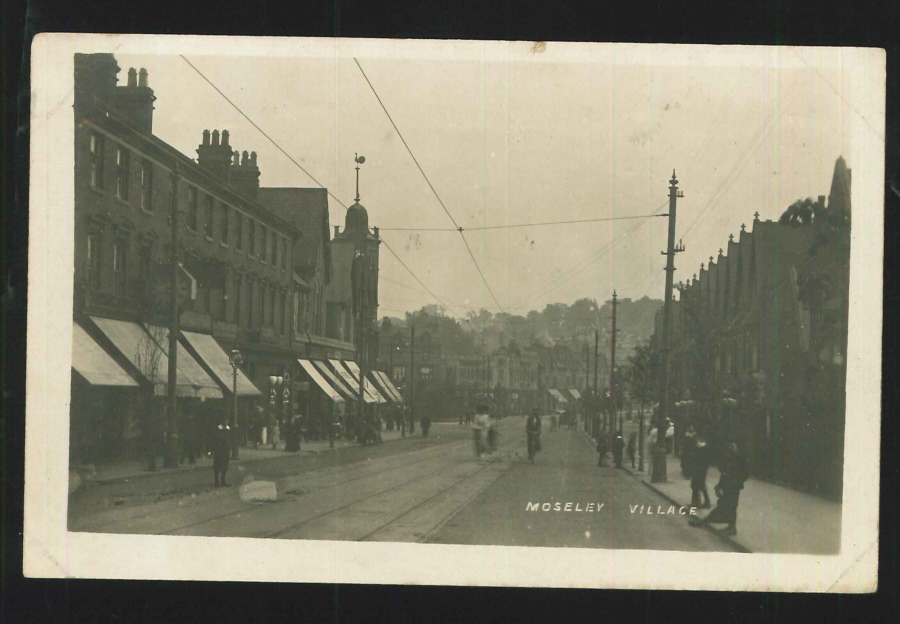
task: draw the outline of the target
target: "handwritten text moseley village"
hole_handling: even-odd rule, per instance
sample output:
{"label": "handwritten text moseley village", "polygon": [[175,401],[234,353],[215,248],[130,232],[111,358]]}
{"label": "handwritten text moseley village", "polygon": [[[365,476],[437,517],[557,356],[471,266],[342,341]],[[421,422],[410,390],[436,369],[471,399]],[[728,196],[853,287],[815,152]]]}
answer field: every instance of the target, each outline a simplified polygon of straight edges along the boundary
{"label": "handwritten text moseley village", "polygon": [[[584,512],[591,513],[601,512],[606,503],[586,503],[582,508],[582,503],[562,502],[551,503],[527,502],[526,511]],[[697,515],[697,507],[691,507],[683,506],[677,507],[673,505],[665,508],[660,505],[629,505],[630,513],[638,515]]]}

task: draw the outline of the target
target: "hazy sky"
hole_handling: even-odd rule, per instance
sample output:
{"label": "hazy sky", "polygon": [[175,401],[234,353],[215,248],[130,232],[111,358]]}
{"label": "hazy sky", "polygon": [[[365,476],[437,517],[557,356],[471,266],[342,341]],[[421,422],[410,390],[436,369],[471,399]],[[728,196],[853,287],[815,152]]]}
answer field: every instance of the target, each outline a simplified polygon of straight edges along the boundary
{"label": "hazy sky", "polygon": [[[619,64],[612,53],[579,63],[359,59],[364,69],[453,218],[465,227],[650,214],[667,206],[668,181],[674,167],[685,197],[679,201],[677,231],[688,250],[677,257],[676,281],[688,278],[746,222],[749,230],[755,210],[765,219],[775,219],[797,198],[828,194],[835,159],[842,154],[854,166],[839,89],[848,77],[835,70],[793,62],[764,69],[746,65],[660,65],[648,54],[646,63]],[[462,315],[470,308],[497,310],[456,232],[394,231],[390,228],[440,228],[453,226],[389,122],[352,58],[257,58],[189,55],[189,59],[287,152],[348,206],[354,198],[354,153],[366,156],[359,184],[371,225],[382,227],[382,237],[404,261],[450,308]],[[620,297],[662,297],[666,218],[468,232],[467,238],[503,308],[518,314],[586,296],[606,300],[616,288]],[[157,98],[153,132],[193,158],[203,129],[229,129],[234,149],[257,151],[262,186],[316,186],[178,56],[117,56],[123,85],[128,67],[145,67]],[[434,302],[384,247],[381,254],[380,313],[395,316]],[[331,199],[331,224],[343,224],[345,210]]]}

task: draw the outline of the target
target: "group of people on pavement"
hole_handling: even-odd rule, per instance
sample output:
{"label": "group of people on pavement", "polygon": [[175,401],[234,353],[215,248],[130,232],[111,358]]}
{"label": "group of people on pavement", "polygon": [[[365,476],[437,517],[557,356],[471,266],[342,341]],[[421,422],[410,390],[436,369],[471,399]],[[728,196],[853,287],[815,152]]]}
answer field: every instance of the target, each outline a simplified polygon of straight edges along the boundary
{"label": "group of people on pavement", "polygon": [[[720,478],[714,489],[718,500],[715,508],[704,518],[695,517],[690,520],[691,526],[701,526],[705,524],[727,524],[722,533],[726,535],[736,535],[737,510],[741,491],[749,476],[747,460],[738,450],[736,443],[730,442],[725,446],[723,459],[720,463]],[[709,468],[712,460],[710,451],[704,436],[697,434],[692,425],[688,427],[682,452],[682,474],[691,480],[692,498],[692,506],[702,509],[707,509],[711,507],[706,481]]]}

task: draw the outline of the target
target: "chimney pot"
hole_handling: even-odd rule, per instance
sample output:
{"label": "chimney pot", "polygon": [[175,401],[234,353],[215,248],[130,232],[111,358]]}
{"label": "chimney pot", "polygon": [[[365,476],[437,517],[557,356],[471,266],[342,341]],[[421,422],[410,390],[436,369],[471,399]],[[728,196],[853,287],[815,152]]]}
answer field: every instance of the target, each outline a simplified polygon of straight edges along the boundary
{"label": "chimney pot", "polygon": [[218,130],[217,129],[212,131],[212,145],[217,147],[220,143],[220,135]]}
{"label": "chimney pot", "polygon": [[233,158],[232,165],[238,168],[239,164],[240,156],[239,151],[235,150],[232,157]]}
{"label": "chimney pot", "polygon": [[246,150],[242,152],[241,166],[246,166],[250,164],[248,152]]}
{"label": "chimney pot", "polygon": [[229,139],[230,135],[228,130],[223,130],[221,134],[221,143],[224,147],[229,145]]}
{"label": "chimney pot", "polygon": [[135,68],[129,68],[128,73],[128,79],[127,86],[132,88],[137,86],[137,76]]}
{"label": "chimney pot", "polygon": [[138,86],[141,87],[146,88],[149,86],[148,81],[148,73],[145,68],[141,68],[139,72],[139,81]]}
{"label": "chimney pot", "polygon": [[211,145],[210,144],[210,131],[207,129],[203,131],[202,136],[202,145],[207,146]]}
{"label": "chimney pot", "polygon": [[256,166],[257,162],[257,155],[255,151],[252,151],[250,155],[250,161],[253,166]]}

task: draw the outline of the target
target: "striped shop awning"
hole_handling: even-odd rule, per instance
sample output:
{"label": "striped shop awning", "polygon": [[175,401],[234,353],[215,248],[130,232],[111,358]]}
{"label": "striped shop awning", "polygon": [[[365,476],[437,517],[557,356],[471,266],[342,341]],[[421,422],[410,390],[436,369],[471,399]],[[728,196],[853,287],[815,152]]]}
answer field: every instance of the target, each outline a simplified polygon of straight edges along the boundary
{"label": "striped shop awning", "polygon": [[73,325],[72,358],[72,368],[76,371],[90,384],[96,386],[138,387],[138,383],[76,322]]}
{"label": "striped shop awning", "polygon": [[564,403],[568,403],[568,400],[556,389],[548,389],[548,392],[558,401]]}
{"label": "striped shop awning", "polygon": [[299,359],[298,361],[304,370],[312,380],[322,391],[326,396],[336,403],[343,403],[344,399],[336,389],[326,380],[309,360]]}
{"label": "striped shop awning", "polygon": [[[146,380],[152,383],[156,396],[165,396],[167,392],[168,350],[168,330],[154,330],[157,334],[156,338],[136,323],[107,318],[90,316],[91,320],[103,333],[123,356],[130,361]],[[216,382],[212,380],[183,347],[179,343],[177,353],[176,384],[176,396],[190,397],[223,398],[223,394]],[[155,370],[149,370],[147,361],[155,358]]]}
{"label": "striped shop awning", "polygon": [[[188,331],[182,331],[183,338],[210,370],[215,378],[230,395],[235,387],[234,369],[231,365],[228,354],[223,350],[212,336]],[[238,397],[250,397],[261,396],[260,392],[248,377],[238,368],[236,383],[236,393]]]}
{"label": "striped shop awning", "polygon": [[[354,389],[354,391],[358,397],[359,380],[354,378],[349,369],[343,366],[340,360],[329,359],[328,361],[339,378],[343,380],[346,385]],[[364,391],[363,394],[363,399],[365,403],[374,403],[377,401],[368,392]]]}
{"label": "striped shop awning", "polygon": [[[373,398],[375,402],[380,404],[388,402],[384,398],[367,377],[363,380],[365,392]],[[348,360],[344,360],[343,363],[351,373],[357,381],[359,381],[361,372],[358,366],[355,362]]]}
{"label": "striped shop awning", "polygon": [[323,377],[325,377],[333,387],[343,394],[346,399],[350,401],[358,401],[358,394],[335,375],[324,361],[318,360],[311,360],[312,363]]}

